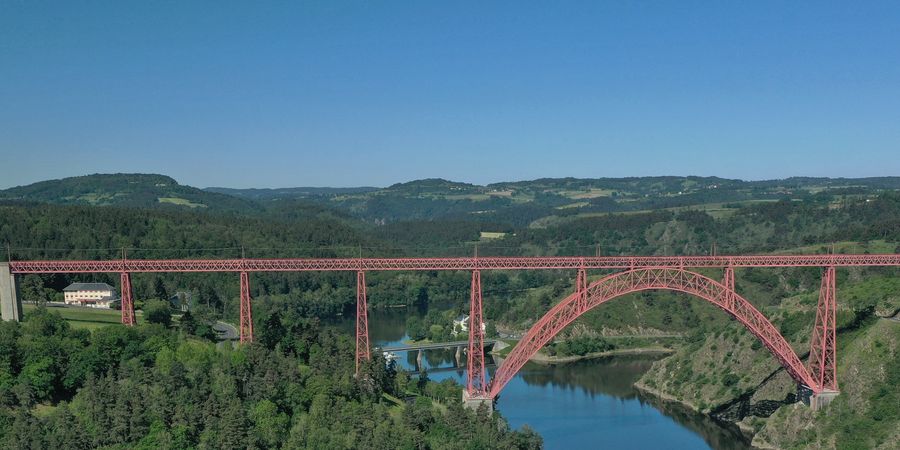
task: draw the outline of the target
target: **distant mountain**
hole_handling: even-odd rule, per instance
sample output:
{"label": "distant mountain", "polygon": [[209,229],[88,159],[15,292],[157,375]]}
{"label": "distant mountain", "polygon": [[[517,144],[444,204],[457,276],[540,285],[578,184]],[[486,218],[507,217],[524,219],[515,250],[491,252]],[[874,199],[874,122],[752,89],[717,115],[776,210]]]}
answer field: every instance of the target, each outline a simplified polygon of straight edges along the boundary
{"label": "distant mountain", "polygon": [[204,189],[205,191],[223,194],[255,200],[268,200],[284,198],[300,198],[354,194],[361,194],[376,191],[380,189],[376,187],[350,187],[342,188],[320,187],[304,187],[282,188],[268,189],[270,188],[250,188],[244,189],[217,187],[209,187]]}
{"label": "distant mountain", "polygon": [[439,178],[429,178],[401,183],[397,183],[385,189],[386,191],[399,192],[410,194],[431,193],[444,193],[451,194],[463,192],[481,192],[485,187],[468,183],[456,182]]}
{"label": "distant mountain", "polygon": [[194,209],[198,210],[247,212],[263,209],[257,204],[248,200],[183,185],[168,176],[152,174],[95,174],[40,182],[24,186],[20,186],[0,191],[0,199],[59,204],[110,206],[120,206],[148,208]]}
{"label": "distant mountain", "polygon": [[550,178],[479,185],[436,178],[397,183],[385,188],[369,187],[330,188],[326,187],[299,187],[272,189],[237,189],[217,187],[202,189],[181,185],[168,176],[147,174],[99,174],[41,182],[0,191],[0,200],[8,199],[60,204],[111,205],[147,208],[169,208],[202,211],[227,211],[262,214],[274,219],[291,220],[312,216],[365,221],[372,224],[384,224],[393,222],[442,220],[483,223],[486,229],[495,230],[528,227],[544,227],[582,217],[601,214],[684,208],[702,209],[716,215],[727,215],[752,202],[809,199],[825,202],[870,196],[880,191],[900,189],[900,177],[852,178],[794,177],[782,180],[747,181],[714,177],[670,176],[608,178]]}
{"label": "distant mountain", "polygon": [[391,222],[413,220],[438,220],[471,221],[518,227],[532,225],[540,226],[585,215],[673,208],[700,208],[725,214],[751,202],[806,198],[816,196],[824,201],[833,197],[869,195],[880,190],[900,190],[900,177],[861,178],[857,179],[797,177],[780,180],[748,181],[716,177],[682,176],[657,176],[589,179],[571,178],[548,178],[525,181],[493,183],[485,186],[434,178],[398,183],[385,188],[303,188],[235,190],[211,187],[210,190],[262,201],[300,198],[342,211],[367,221],[381,224]]}

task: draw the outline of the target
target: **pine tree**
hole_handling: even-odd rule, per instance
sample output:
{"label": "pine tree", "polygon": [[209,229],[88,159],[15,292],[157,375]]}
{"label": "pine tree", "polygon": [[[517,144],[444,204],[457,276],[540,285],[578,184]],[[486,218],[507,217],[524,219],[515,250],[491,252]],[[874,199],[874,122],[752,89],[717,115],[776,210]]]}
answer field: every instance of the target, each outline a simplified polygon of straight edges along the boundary
{"label": "pine tree", "polygon": [[247,448],[247,422],[240,400],[234,399],[225,404],[222,409],[221,418],[218,423],[218,430],[216,442],[218,448],[224,450],[235,450]]}

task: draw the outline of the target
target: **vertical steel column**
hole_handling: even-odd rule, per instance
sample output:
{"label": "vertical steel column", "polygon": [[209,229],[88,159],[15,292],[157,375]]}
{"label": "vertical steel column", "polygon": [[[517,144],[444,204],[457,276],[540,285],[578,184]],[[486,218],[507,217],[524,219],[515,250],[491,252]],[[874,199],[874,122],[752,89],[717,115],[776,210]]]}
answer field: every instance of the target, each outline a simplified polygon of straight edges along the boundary
{"label": "vertical steel column", "polygon": [[356,373],[358,374],[362,362],[370,359],[369,342],[367,314],[367,298],[366,289],[365,272],[361,270],[357,271],[357,292],[356,325]]}
{"label": "vertical steel column", "polygon": [[723,285],[726,287],[725,298],[725,305],[729,311],[733,311],[735,304],[735,287],[734,272],[733,267],[729,266],[724,269]]}
{"label": "vertical steel column", "polygon": [[819,384],[818,388],[821,390],[838,391],[836,372],[836,291],[835,268],[831,266],[825,269],[822,279],[814,328],[811,343],[809,366],[810,372],[814,380]]}
{"label": "vertical steel column", "polygon": [[475,269],[472,274],[469,323],[468,364],[467,391],[470,397],[480,397],[485,394],[484,347],[484,338],[482,308],[482,295],[480,270]]}
{"label": "vertical steel column", "polygon": [[587,301],[587,281],[586,272],[584,268],[579,268],[577,273],[576,284],[576,291],[578,294],[578,308],[581,312],[585,309]]}
{"label": "vertical steel column", "polygon": [[239,326],[240,342],[253,342],[253,326],[251,304],[251,300],[249,290],[249,281],[247,271],[242,271],[240,274],[240,322]]}
{"label": "vertical steel column", "polygon": [[120,278],[121,299],[120,303],[121,309],[121,323],[127,326],[135,326],[135,317],[134,306],[132,296],[132,289],[130,281],[130,274],[127,272],[122,272]]}

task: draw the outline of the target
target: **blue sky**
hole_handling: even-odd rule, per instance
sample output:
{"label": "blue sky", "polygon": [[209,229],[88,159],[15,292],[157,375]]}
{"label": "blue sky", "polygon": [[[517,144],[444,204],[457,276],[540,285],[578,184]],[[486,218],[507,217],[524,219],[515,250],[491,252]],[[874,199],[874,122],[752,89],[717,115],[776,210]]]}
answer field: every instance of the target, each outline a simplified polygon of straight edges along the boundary
{"label": "blue sky", "polygon": [[547,2],[402,2],[56,1],[0,0],[0,187],[97,172],[161,172],[193,186],[261,187],[386,185],[418,178],[439,177],[475,183],[566,176],[713,175],[751,180],[792,176],[900,176],[900,2],[630,1]]}

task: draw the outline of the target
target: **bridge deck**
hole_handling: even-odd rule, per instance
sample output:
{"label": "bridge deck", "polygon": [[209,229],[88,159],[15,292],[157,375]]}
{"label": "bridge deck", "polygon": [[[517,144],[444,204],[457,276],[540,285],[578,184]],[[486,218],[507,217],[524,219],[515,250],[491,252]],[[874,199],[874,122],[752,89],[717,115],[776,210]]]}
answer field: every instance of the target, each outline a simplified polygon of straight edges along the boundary
{"label": "bridge deck", "polygon": [[832,255],[761,255],[739,256],[623,256],[579,257],[508,257],[460,258],[376,258],[276,259],[166,260],[105,260],[83,261],[13,261],[9,263],[10,271],[17,274],[36,273],[105,273],[128,272],[244,272],[339,271],[416,271],[493,269],[498,270],[575,269],[626,269],[648,267],[658,268],[751,267],[900,266],[900,254],[852,255]]}

